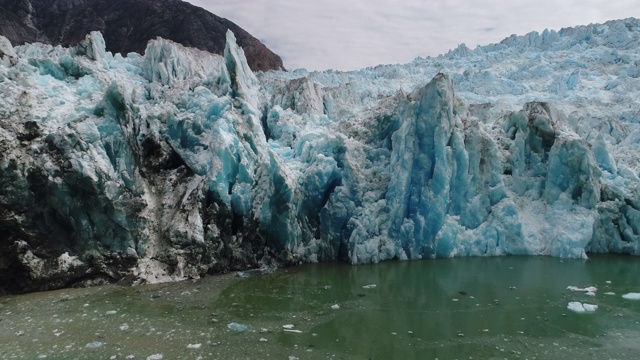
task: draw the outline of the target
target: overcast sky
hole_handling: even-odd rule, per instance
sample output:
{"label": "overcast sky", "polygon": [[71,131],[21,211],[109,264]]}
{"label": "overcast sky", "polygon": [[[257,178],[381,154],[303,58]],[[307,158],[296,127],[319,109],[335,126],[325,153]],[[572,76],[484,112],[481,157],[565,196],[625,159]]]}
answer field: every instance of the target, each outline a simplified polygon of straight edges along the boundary
{"label": "overcast sky", "polygon": [[477,45],[495,43],[512,34],[523,35],[531,31],[542,31],[547,28],[557,30],[564,27],[630,17],[640,17],[640,2],[636,0],[510,0],[322,0],[187,0],[195,5],[202,7],[217,15],[231,20],[265,43],[270,49],[281,56],[287,69],[305,68],[309,70],[323,70],[327,69],[350,70],[381,64],[409,62],[417,57],[435,56],[444,53],[462,43],[473,49]]}

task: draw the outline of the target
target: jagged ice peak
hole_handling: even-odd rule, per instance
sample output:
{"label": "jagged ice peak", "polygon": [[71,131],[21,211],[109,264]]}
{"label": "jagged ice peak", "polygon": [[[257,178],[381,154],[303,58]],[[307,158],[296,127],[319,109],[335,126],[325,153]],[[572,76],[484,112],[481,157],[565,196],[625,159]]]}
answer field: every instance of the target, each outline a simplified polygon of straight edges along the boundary
{"label": "jagged ice peak", "polygon": [[436,58],[418,59],[407,65],[387,65],[350,72],[251,72],[231,32],[223,57],[160,39],[150,41],[144,55],[107,53],[101,34],[93,33],[73,49],[36,44],[15,47],[0,37],[0,133],[1,229],[6,236],[1,240],[3,272],[0,283],[6,291],[26,291],[103,281],[155,282],[193,278],[209,273],[311,261],[343,261],[356,264],[398,259],[521,254],[583,258],[590,252],[611,252],[638,255],[640,235],[640,103],[637,93],[640,83],[640,21],[629,19],[504,39],[501,43],[470,50],[464,46]]}

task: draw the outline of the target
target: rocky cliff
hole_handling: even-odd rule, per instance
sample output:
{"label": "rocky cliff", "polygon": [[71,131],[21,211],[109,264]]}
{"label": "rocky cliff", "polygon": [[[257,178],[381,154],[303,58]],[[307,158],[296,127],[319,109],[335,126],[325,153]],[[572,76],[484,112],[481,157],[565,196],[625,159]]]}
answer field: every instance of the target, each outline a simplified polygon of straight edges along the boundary
{"label": "rocky cliff", "polygon": [[79,43],[90,31],[100,31],[104,37],[108,51],[125,55],[130,52],[143,53],[149,40],[159,37],[217,54],[222,54],[225,46],[225,34],[227,30],[233,31],[240,46],[244,50],[249,65],[253,71],[278,70],[283,69],[282,60],[257,39],[232,22],[186,2],[177,0],[0,0],[0,33],[10,40],[14,46],[37,41],[54,45],[70,46]]}

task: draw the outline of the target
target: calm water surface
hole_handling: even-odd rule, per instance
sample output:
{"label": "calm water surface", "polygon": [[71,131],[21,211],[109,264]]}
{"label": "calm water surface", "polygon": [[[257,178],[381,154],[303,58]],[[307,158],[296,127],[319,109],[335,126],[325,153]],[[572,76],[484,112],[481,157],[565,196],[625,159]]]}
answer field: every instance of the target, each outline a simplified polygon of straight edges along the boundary
{"label": "calm water surface", "polygon": [[[364,266],[332,265],[307,265],[264,275],[212,277],[196,281],[127,288],[112,286],[84,289],[73,289],[17,296],[0,297],[0,359],[268,359],[565,359],[600,358],[625,359],[640,358],[640,300],[626,300],[621,295],[640,291],[640,258],[594,255],[589,260],[571,260],[540,257],[468,258],[429,261],[395,262]],[[570,300],[599,305],[595,312],[578,314],[566,309]],[[595,297],[567,290],[569,285],[598,287]]]}

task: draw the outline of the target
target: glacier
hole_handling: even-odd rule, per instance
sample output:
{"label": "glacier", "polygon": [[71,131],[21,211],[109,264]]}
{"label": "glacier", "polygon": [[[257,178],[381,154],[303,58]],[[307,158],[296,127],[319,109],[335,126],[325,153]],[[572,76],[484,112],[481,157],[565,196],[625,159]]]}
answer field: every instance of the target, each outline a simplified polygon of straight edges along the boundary
{"label": "glacier", "polygon": [[0,36],[0,283],[1,292],[22,292],[110,282],[130,283],[174,281],[227,271],[334,260],[358,264],[383,261],[463,256],[542,255],[585,259],[588,253],[640,254],[640,20],[630,19],[510,37],[497,44],[468,49],[464,44],[442,56],[417,59],[404,65],[383,65],[351,72],[271,71],[253,74],[231,31],[222,57],[159,38],[149,42],[144,55],[107,53],[101,33],[93,32],[75,47],[65,48],[35,43],[16,47]]}

